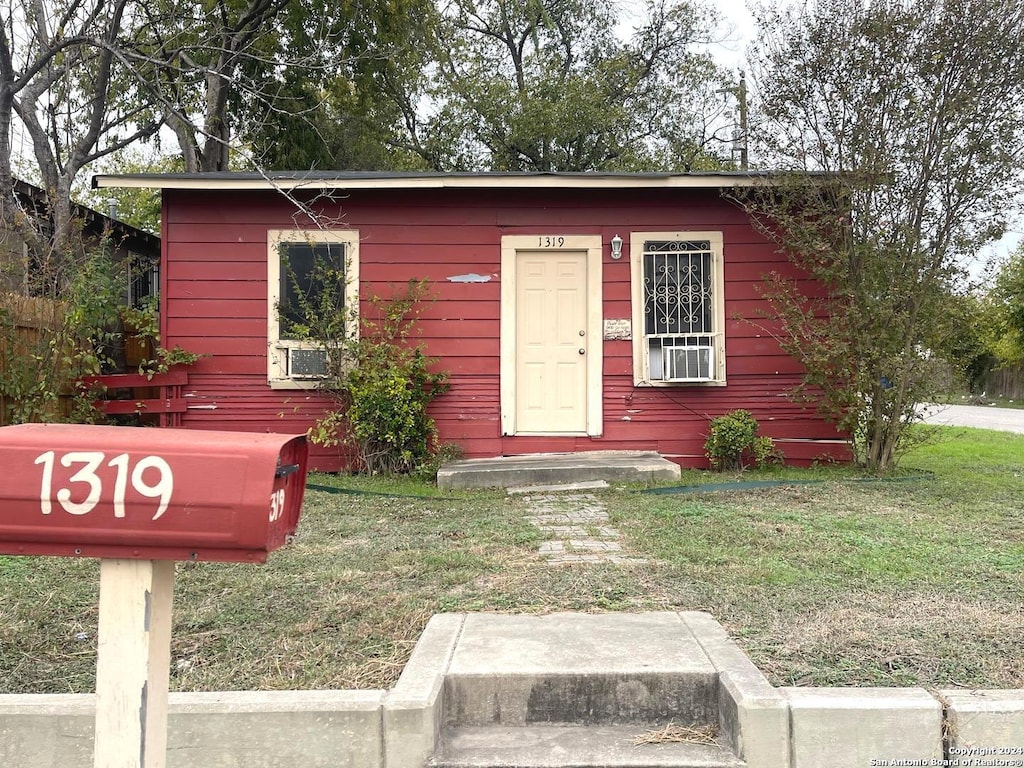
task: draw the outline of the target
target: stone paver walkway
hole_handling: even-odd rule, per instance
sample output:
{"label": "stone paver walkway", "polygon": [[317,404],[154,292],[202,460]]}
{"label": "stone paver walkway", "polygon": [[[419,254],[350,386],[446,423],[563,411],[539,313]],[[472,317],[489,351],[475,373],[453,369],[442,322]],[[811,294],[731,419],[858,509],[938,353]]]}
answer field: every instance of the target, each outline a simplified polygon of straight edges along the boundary
{"label": "stone paver walkway", "polygon": [[553,538],[541,543],[539,553],[550,565],[557,565],[575,563],[644,563],[644,559],[630,557],[624,551],[620,542],[620,533],[608,524],[609,520],[606,506],[591,493],[548,492],[527,495],[523,497],[533,512],[527,519]]}

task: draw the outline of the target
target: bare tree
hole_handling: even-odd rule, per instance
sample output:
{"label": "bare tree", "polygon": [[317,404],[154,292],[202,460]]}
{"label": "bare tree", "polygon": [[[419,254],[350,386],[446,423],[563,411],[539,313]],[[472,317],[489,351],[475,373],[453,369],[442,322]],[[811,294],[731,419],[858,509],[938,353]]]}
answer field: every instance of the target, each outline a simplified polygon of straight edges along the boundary
{"label": "bare tree", "polygon": [[[778,312],[780,342],[806,365],[808,382],[822,408],[855,438],[867,467],[882,472],[895,464],[913,433],[905,428],[917,419],[917,404],[936,395],[935,354],[955,328],[948,298],[963,287],[964,260],[1002,233],[1004,216],[1020,186],[1024,133],[1024,2],[1017,0],[822,0],[781,10],[762,10],[753,68],[758,96],[755,146],[766,167],[790,171],[789,179],[744,200],[802,272],[815,282],[774,277],[768,291]],[[808,289],[809,284],[827,286],[826,294]]]}
{"label": "bare tree", "polygon": [[232,98],[238,99],[242,90],[262,101],[272,101],[272,93],[264,90],[275,68],[297,64],[282,60],[280,27],[276,19],[288,5],[303,5],[292,0],[249,0],[244,6],[219,0],[212,4],[171,3],[163,8],[163,16],[154,26],[155,38],[152,56],[159,64],[147,85],[156,102],[165,109],[167,123],[176,135],[187,172],[228,171],[233,137],[229,109]]}
{"label": "bare tree", "polygon": [[[0,202],[4,232],[16,232],[20,238],[55,269],[57,260],[74,248],[71,191],[75,178],[87,164],[154,133],[160,124],[146,105],[134,101],[125,90],[119,94],[112,88],[118,69],[117,53],[127,38],[140,28],[138,9],[127,0],[102,1],[76,0],[51,5],[40,0],[19,0],[10,4],[0,18]],[[14,191],[12,135],[19,120],[30,140],[39,180],[47,196],[48,227],[38,228],[35,217],[23,215]]]}
{"label": "bare tree", "polygon": [[[359,8],[325,9],[312,0],[249,0],[241,5],[221,0],[207,4],[177,0],[14,0],[0,15],[0,202],[5,232],[13,232],[52,267],[74,263],[66,258],[73,241],[71,193],[77,176],[88,164],[156,134],[164,124],[174,129],[187,172],[228,170],[233,141],[230,114],[283,108],[277,97],[284,71],[291,67],[313,69],[339,65],[329,48],[348,31],[347,23]],[[17,126],[30,138],[33,174],[45,193],[47,227],[34,226],[40,217],[22,216],[14,189],[12,135]],[[289,59],[289,47],[302,53]]]}

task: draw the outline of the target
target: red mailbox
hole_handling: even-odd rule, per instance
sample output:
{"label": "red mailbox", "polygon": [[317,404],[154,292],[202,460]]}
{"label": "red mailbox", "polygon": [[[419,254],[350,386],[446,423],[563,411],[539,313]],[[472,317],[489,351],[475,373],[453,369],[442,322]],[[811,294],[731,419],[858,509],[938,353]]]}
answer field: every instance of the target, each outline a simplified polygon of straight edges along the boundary
{"label": "red mailbox", "polygon": [[28,424],[0,428],[0,554],[73,556],[132,559],[265,562],[268,552],[281,547],[296,531],[303,498],[307,468],[307,444],[304,436],[256,433],[102,426]]}

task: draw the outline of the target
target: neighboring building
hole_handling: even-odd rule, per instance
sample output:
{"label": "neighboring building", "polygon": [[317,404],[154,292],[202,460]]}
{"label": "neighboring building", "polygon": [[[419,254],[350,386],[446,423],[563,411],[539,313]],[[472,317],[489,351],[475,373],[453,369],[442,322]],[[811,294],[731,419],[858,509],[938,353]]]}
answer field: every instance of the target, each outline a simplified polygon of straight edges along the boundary
{"label": "neighboring building", "polygon": [[[159,289],[160,237],[117,220],[113,211],[109,216],[82,205],[75,205],[72,212],[82,226],[82,241],[86,247],[98,245],[104,236],[109,236],[112,249],[111,258],[126,271],[125,303],[137,306],[145,297],[158,295]],[[31,278],[34,265],[38,259],[16,233],[0,233],[0,243],[7,253],[15,254],[15,258],[6,260],[6,267],[0,274],[0,289],[24,296],[38,295]],[[26,182],[15,180],[15,194],[22,211],[35,220],[38,231],[45,234],[50,228],[45,190]],[[52,298],[54,291],[45,294]]]}
{"label": "neighboring building", "polygon": [[[162,343],[206,355],[189,370],[190,405],[182,424],[194,428],[304,432],[328,403],[316,390],[321,353],[281,336],[281,253],[298,272],[314,253],[346,266],[353,307],[410,279],[427,279],[436,298],[419,319],[422,342],[451,376],[451,388],[432,407],[441,440],[459,443],[467,457],[592,450],[654,450],[687,466],[706,466],[703,448],[709,419],[736,408],[749,409],[791,462],[849,456],[845,441],[813,411],[792,403],[786,395],[801,381],[801,368],[766,331],[760,285],[770,271],[793,275],[793,268],[722,193],[723,188],[765,181],[749,174],[502,174],[274,173],[96,176],[96,187],[154,186],[163,190]],[[315,448],[313,461],[320,469],[338,469],[338,453]]]}

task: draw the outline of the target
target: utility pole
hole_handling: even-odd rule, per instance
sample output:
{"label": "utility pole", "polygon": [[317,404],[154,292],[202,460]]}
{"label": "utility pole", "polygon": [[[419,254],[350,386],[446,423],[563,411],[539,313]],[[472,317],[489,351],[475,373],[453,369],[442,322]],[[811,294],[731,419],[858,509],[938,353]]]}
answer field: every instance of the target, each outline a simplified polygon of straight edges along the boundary
{"label": "utility pole", "polygon": [[740,169],[744,171],[748,170],[749,163],[748,150],[747,98],[747,89],[744,70],[739,70],[739,83],[735,91],[737,96],[739,113],[739,134],[737,138],[739,146],[740,165]]}
{"label": "utility pole", "polygon": [[[749,168],[748,146],[747,93],[745,74],[744,70],[739,70],[739,76],[738,85],[720,89],[715,92],[732,96],[736,99],[738,106],[738,124],[733,124],[732,131],[730,154],[733,161],[739,156],[739,169],[745,171]],[[731,109],[726,114],[732,119]]]}

